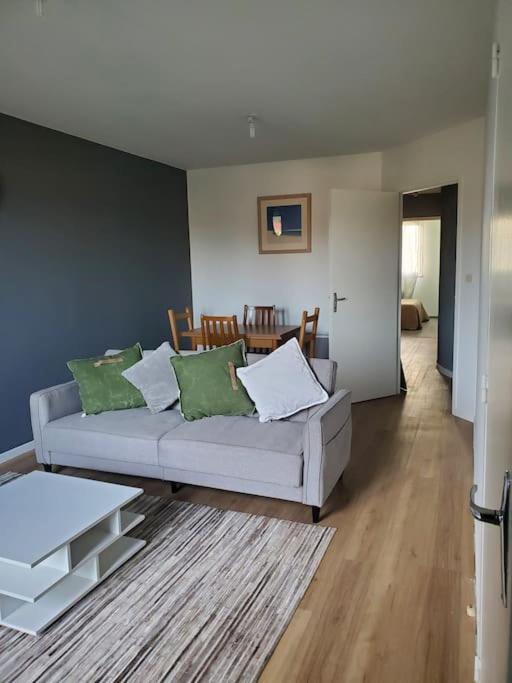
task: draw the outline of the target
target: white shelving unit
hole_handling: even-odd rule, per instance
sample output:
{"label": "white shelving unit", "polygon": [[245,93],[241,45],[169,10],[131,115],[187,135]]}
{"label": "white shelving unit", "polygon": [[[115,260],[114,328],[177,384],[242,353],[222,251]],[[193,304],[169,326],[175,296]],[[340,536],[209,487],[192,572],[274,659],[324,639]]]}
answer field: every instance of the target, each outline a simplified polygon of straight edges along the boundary
{"label": "white shelving unit", "polygon": [[0,487],[0,517],[2,524],[0,535],[0,625],[35,635],[39,634],[96,586],[121,566],[145,545],[145,541],[125,535],[145,519],[143,515],[121,509],[143,493],[141,489],[40,472],[33,472]]}

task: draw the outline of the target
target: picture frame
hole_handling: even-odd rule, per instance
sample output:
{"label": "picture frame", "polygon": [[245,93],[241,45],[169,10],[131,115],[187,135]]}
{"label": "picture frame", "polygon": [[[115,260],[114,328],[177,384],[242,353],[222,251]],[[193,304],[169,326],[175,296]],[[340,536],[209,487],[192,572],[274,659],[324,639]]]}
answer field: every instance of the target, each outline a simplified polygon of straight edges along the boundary
{"label": "picture frame", "polygon": [[278,254],[307,253],[311,252],[311,193],[262,196],[257,197],[258,215],[258,241],[260,254]]}

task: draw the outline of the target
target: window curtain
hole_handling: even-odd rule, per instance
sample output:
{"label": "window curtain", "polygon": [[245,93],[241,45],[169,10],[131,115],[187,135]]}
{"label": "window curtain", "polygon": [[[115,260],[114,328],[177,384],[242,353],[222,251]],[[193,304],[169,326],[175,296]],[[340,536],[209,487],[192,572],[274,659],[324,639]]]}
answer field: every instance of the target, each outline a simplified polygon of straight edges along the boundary
{"label": "window curtain", "polygon": [[422,277],[423,245],[423,235],[422,226],[417,223],[405,221],[402,227],[402,297],[407,299],[413,297],[418,277]]}

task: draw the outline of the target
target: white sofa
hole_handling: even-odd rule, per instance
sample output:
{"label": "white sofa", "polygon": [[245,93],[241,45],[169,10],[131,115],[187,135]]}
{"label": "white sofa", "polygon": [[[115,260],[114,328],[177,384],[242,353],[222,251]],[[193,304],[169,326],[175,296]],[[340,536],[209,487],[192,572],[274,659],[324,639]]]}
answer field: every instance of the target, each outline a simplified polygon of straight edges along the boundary
{"label": "white sofa", "polygon": [[[176,482],[243,492],[301,502],[312,507],[313,521],[318,521],[321,507],[341,476],[350,458],[351,438],[351,393],[343,390],[335,392],[336,362],[312,358],[310,364],[318,379],[331,397],[326,403],[303,411],[287,419],[261,424],[256,417],[214,417],[192,422],[183,419],[177,407],[154,415],[144,408],[108,412],[83,417],[77,384],[73,381],[36,392],[30,398],[31,416],[37,460],[49,471],[54,464],[163,479],[172,482],[174,491]],[[256,354],[248,354],[249,364],[262,357]]]}

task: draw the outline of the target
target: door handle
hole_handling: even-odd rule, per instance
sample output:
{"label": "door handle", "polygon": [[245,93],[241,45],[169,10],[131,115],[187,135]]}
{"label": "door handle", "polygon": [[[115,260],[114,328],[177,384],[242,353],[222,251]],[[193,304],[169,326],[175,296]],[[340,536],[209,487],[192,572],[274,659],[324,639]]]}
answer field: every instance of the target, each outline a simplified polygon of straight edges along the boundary
{"label": "door handle", "polygon": [[477,504],[474,499],[477,491],[477,485],[471,486],[469,506],[471,513],[476,520],[485,523],[500,527],[501,573],[501,596],[504,607],[507,607],[508,599],[508,563],[509,529],[510,491],[512,480],[512,476],[510,472],[506,471],[504,476],[501,503],[500,509],[491,509],[482,507]]}
{"label": "door handle", "polygon": [[342,296],[343,297],[337,297],[337,292],[333,292],[333,312],[336,313],[338,309],[338,302],[345,301],[347,300],[347,298]]}
{"label": "door handle", "polygon": [[501,510],[486,508],[479,506],[474,500],[478,487],[477,485],[472,485],[470,492],[470,508],[472,516],[478,521],[494,525],[500,526],[503,519],[503,514]]}

